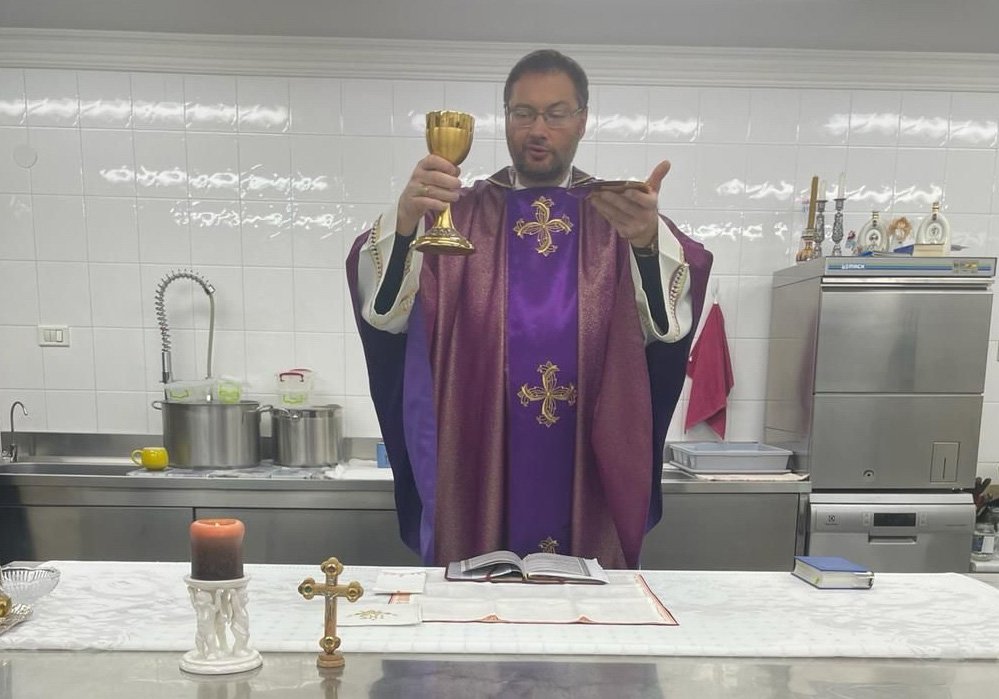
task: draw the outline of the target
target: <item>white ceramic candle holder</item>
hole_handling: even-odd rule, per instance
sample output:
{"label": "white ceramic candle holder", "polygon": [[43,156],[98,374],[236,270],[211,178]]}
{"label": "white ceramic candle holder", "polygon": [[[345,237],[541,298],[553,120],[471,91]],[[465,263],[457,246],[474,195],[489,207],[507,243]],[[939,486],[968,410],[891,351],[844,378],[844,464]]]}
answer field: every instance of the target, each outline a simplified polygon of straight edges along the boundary
{"label": "white ceramic candle holder", "polygon": [[190,673],[210,675],[230,674],[248,671],[261,666],[263,661],[259,652],[249,647],[249,617],[247,607],[248,597],[246,587],[250,576],[229,580],[201,580],[184,576],[196,615],[197,626],[194,649],[185,653],[180,662],[180,669]]}

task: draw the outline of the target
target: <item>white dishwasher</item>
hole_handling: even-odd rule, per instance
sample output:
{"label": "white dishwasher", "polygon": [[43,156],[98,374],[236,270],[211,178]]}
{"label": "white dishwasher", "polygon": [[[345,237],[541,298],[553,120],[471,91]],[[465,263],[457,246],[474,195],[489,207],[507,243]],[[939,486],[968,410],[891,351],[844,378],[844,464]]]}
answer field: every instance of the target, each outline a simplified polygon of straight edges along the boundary
{"label": "white dishwasher", "polygon": [[971,543],[975,518],[975,508],[971,494],[966,492],[944,493],[876,493],[860,492],[814,493],[810,497],[808,554],[818,556],[841,556],[879,572],[968,572],[970,565]]}

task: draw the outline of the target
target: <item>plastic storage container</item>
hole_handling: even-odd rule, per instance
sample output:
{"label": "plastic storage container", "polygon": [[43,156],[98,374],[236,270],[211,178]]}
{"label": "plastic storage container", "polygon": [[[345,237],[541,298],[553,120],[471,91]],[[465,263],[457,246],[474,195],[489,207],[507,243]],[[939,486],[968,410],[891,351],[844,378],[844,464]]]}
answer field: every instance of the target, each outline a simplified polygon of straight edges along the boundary
{"label": "plastic storage container", "polygon": [[715,472],[772,473],[786,471],[791,451],[756,442],[681,442],[668,444],[667,451],[671,462],[687,470],[702,472]]}
{"label": "plastic storage container", "polygon": [[165,385],[165,396],[167,401],[173,403],[206,403],[210,401],[214,382],[210,379],[191,381],[174,381]]}
{"label": "plastic storage container", "polygon": [[294,408],[304,408],[310,405],[314,376],[312,370],[300,368],[285,371],[277,374],[277,392],[280,406]]}
{"label": "plastic storage container", "polygon": [[985,561],[993,559],[995,555],[996,535],[996,531],[994,525],[989,522],[978,522],[975,526],[972,543],[972,559],[979,561]]}

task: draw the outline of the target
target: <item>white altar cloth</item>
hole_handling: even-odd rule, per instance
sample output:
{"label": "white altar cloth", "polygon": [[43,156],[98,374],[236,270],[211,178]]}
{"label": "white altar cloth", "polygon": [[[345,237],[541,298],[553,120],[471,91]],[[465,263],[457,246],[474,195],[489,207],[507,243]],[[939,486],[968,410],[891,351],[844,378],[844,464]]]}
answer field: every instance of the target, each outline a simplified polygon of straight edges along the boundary
{"label": "white altar cloth", "polygon": [[[344,652],[419,653],[654,655],[773,657],[841,657],[999,659],[999,590],[959,574],[877,574],[872,590],[818,590],[784,572],[642,571],[648,584],[678,620],[680,626],[620,626],[469,623],[425,623],[415,626],[339,628]],[[193,647],[195,620],[182,577],[190,571],[187,563],[95,562],[64,561],[50,563],[62,571],[60,586],[36,604],[34,617],[0,637],[0,649],[70,649],[187,651]],[[251,646],[260,651],[316,652],[322,631],[322,602],[303,600],[296,588],[305,577],[322,577],[317,565],[247,565]],[[340,581],[357,580],[372,590],[379,568],[347,566]],[[428,569],[428,581],[442,575],[441,569]]]}

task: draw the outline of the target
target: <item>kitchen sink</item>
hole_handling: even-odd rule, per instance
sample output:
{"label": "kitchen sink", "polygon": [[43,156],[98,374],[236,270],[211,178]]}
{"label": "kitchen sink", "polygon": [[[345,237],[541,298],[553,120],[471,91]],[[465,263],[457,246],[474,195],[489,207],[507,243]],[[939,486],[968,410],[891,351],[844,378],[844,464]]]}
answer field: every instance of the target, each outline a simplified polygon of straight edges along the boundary
{"label": "kitchen sink", "polygon": [[12,463],[0,463],[0,475],[46,475],[61,476],[65,475],[84,476],[122,476],[139,468],[129,460],[110,457],[102,459],[87,457],[43,457],[38,460],[31,458]]}

